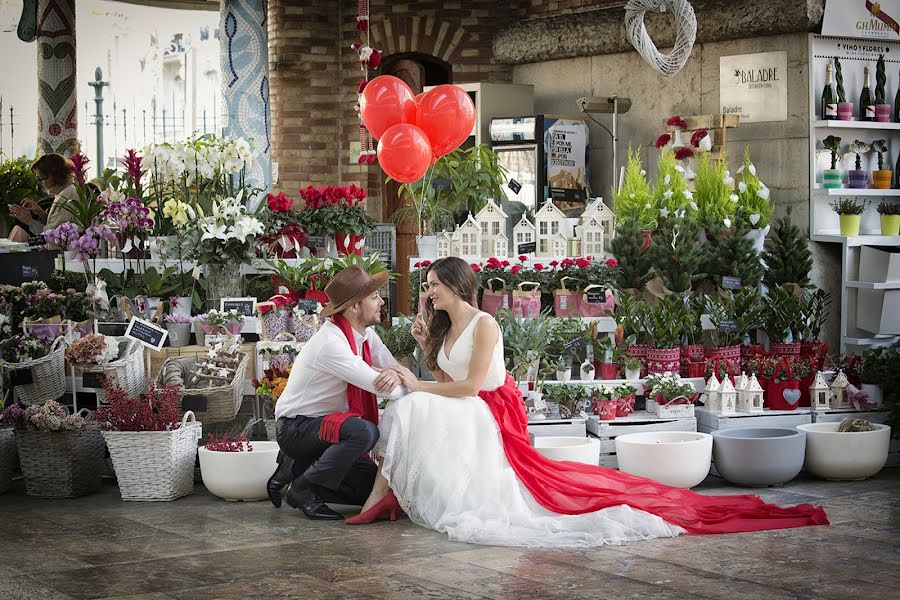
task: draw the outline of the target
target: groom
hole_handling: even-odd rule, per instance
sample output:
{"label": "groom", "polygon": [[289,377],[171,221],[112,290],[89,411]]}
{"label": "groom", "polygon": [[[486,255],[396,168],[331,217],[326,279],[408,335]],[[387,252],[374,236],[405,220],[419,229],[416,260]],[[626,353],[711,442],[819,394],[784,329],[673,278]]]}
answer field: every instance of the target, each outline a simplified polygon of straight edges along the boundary
{"label": "groom", "polygon": [[378,409],[375,394],[396,400],[406,393],[397,373],[388,369],[397,364],[379,337],[369,327],[379,322],[383,302],[378,291],[389,279],[386,271],[371,277],[360,267],[355,265],[340,271],[324,289],[331,301],[321,313],[322,317],[330,317],[303,347],[294,364],[286,388],[275,405],[276,437],[280,447],[278,467],[267,483],[268,496],[276,507],[280,507],[284,488],[290,484],[286,494],[288,504],[301,510],[310,519],[336,520],[344,517],[325,505],[326,501],[340,504],[363,505],[374,484],[377,466],[365,456],[378,441]]}

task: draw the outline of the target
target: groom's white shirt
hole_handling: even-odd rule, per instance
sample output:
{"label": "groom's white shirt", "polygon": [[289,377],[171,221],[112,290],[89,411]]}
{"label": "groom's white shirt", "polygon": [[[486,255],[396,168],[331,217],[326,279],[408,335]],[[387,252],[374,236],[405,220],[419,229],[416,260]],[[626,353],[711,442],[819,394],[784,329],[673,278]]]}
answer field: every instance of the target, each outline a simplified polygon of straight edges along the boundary
{"label": "groom's white shirt", "polygon": [[373,385],[379,373],[362,360],[362,347],[364,340],[369,342],[372,366],[383,368],[397,365],[396,361],[375,332],[369,327],[364,336],[353,330],[358,354],[354,355],[343,332],[328,319],[304,346],[295,361],[285,389],[276,404],[275,418],[303,416],[316,417],[348,410],[347,391],[348,383],[383,397],[396,399],[409,392],[400,385],[390,394],[379,393]]}

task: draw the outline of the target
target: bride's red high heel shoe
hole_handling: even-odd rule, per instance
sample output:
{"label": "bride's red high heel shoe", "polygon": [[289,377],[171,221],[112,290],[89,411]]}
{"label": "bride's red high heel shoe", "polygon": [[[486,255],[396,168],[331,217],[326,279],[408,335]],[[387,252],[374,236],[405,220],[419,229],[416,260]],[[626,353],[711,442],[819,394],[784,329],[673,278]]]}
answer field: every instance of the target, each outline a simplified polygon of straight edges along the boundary
{"label": "bride's red high heel shoe", "polygon": [[392,521],[396,521],[398,516],[402,515],[403,512],[396,497],[392,491],[389,491],[387,495],[368,510],[345,520],[345,523],[350,525],[369,524],[377,520],[383,520],[388,519]]}

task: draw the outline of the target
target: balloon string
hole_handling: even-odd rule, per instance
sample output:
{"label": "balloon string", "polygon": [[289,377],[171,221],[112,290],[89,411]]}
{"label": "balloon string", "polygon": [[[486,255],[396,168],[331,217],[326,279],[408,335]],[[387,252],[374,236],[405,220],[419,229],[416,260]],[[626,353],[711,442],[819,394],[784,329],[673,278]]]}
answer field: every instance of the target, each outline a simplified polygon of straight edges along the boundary
{"label": "balloon string", "polygon": [[436,163],[432,163],[427,174],[427,180],[422,189],[421,199],[419,203],[420,208],[419,221],[420,236],[424,235],[425,228],[423,227],[424,221],[422,215],[424,208],[425,196],[428,188],[430,187]]}

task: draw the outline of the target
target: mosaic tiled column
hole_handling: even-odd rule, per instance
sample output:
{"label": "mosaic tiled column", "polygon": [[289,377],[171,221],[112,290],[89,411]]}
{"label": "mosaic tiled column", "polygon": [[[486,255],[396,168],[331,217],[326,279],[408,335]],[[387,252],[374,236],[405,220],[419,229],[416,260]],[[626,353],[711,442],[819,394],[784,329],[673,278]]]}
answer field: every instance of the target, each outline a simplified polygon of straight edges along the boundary
{"label": "mosaic tiled column", "polygon": [[37,70],[39,91],[38,108],[38,149],[42,152],[55,152],[71,155],[78,150],[76,77],[75,0],[38,0],[36,41],[37,49]]}
{"label": "mosaic tiled column", "polygon": [[253,186],[263,188],[266,193],[271,189],[272,180],[271,141],[271,129],[269,97],[267,17],[267,0],[222,0],[220,7],[221,79],[226,115],[225,135],[253,140],[259,152],[255,164],[247,166],[247,181]]}

